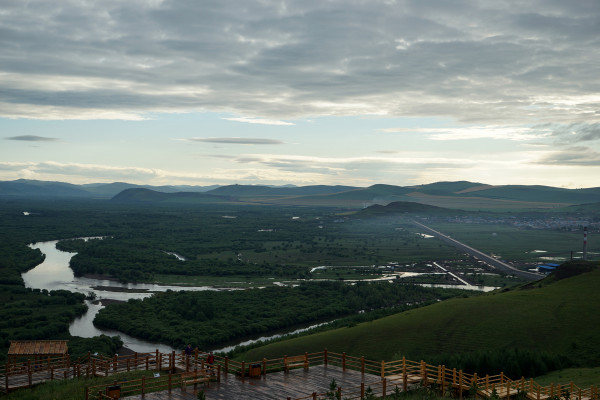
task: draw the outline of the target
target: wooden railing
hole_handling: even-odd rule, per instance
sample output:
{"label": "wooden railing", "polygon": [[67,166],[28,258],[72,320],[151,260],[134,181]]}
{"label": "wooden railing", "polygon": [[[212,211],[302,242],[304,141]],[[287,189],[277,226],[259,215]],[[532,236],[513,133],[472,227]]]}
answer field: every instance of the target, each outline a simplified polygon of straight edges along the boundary
{"label": "wooden railing", "polygon": [[180,388],[184,389],[191,382],[185,378],[190,378],[190,374],[196,373],[198,377],[207,377],[207,380],[219,381],[221,372],[220,366],[216,366],[214,376],[211,371],[203,370],[196,370],[175,374],[170,373],[166,374],[156,373],[154,377],[143,377],[139,379],[116,382],[110,385],[101,385],[91,386],[86,388],[85,397],[86,400],[94,400],[115,399],[110,394],[114,391],[118,391],[118,398],[136,395],[142,395],[153,392],[168,390],[170,391],[175,388]]}
{"label": "wooden railing", "polygon": [[[377,397],[383,397],[391,394],[395,391],[406,391],[416,387],[424,387],[438,389],[442,395],[452,390],[461,400],[466,392],[475,393],[482,398],[490,398],[496,396],[500,399],[508,399],[519,394],[525,395],[532,400],[600,400],[600,394],[598,388],[593,386],[586,389],[580,388],[572,382],[560,385],[551,385],[543,387],[530,379],[511,380],[502,373],[497,375],[479,377],[475,374],[469,374],[459,370],[446,368],[442,365],[435,366],[420,362],[411,361],[404,358],[400,360],[380,363],[362,358],[348,357],[345,353],[339,354],[323,351],[324,364],[340,365],[343,369],[348,369],[381,376],[381,382],[372,383],[366,388],[363,382],[352,388],[337,389],[337,398],[352,399],[363,399],[368,392]],[[324,392],[294,399],[299,400],[329,398],[332,393]]]}
{"label": "wooden railing", "polygon": [[[249,362],[232,360],[216,355],[213,368],[219,380],[221,372],[233,374],[242,377],[264,375],[286,370],[286,358],[306,359],[308,368],[319,365],[330,365],[380,377],[380,381],[365,388],[363,383],[358,382],[354,388],[344,388],[343,399],[360,399],[369,391],[376,397],[389,395],[395,390],[407,391],[417,386],[434,388],[442,393],[452,390],[461,400],[464,392],[475,392],[482,397],[496,396],[501,399],[513,397],[522,393],[532,400],[600,400],[598,387],[581,388],[572,383],[542,386],[531,379],[511,380],[503,374],[479,376],[454,369],[404,359],[387,362],[370,360],[325,350],[320,352]],[[19,387],[31,386],[44,380],[63,379],[86,376],[110,376],[121,372],[138,370],[155,371],[157,376],[121,383],[121,396],[146,393],[159,390],[169,390],[182,384],[181,375],[176,372],[207,371],[206,353],[195,351],[190,357],[183,352],[162,353],[158,351],[147,353],[136,353],[124,356],[107,357],[90,355],[72,362],[61,357],[40,359],[20,364],[10,364],[0,367],[0,375],[4,381],[4,392]],[[109,385],[90,386],[86,392],[86,398],[104,399]],[[323,398],[329,395],[325,392],[295,399]],[[305,363],[294,363],[299,369]],[[14,383],[18,378],[20,383]]]}
{"label": "wooden railing", "polygon": [[90,354],[82,359],[78,359],[73,362],[67,357],[60,356],[50,357],[37,357],[36,359],[17,362],[10,362],[0,366],[0,376],[2,381],[0,384],[0,391],[7,392],[14,389],[24,387],[31,387],[38,383],[50,380],[68,379],[75,377],[88,376],[93,375],[88,365]]}

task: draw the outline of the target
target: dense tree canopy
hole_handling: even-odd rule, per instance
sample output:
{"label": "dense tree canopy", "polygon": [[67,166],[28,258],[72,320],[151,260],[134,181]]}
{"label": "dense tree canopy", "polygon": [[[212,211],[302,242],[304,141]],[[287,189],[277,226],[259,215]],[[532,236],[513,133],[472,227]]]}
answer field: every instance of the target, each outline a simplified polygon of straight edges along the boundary
{"label": "dense tree canopy", "polygon": [[182,346],[189,341],[205,349],[257,334],[262,334],[282,329],[334,319],[361,311],[390,307],[404,307],[409,304],[420,304],[451,296],[456,293],[437,289],[429,289],[418,286],[386,283],[358,283],[352,286],[341,282],[306,282],[297,287],[271,287],[240,291],[165,292],[143,300],[130,300],[125,304],[112,305],[100,311],[95,320],[95,324],[107,328],[117,329],[132,335],[154,341],[165,342],[174,346]]}

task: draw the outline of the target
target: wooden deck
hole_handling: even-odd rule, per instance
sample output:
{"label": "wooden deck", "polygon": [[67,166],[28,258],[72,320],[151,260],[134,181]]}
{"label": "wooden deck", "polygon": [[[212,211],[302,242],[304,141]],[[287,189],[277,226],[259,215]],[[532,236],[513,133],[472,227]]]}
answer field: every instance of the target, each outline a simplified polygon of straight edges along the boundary
{"label": "wooden deck", "polygon": [[321,365],[317,366],[311,366],[309,370],[299,369],[292,370],[288,373],[282,372],[271,373],[257,378],[242,378],[227,374],[222,375],[221,382],[212,382],[208,385],[197,385],[196,389],[192,386],[188,387],[185,393],[180,388],[174,389],[170,392],[166,391],[151,393],[144,396],[131,396],[126,399],[144,400],[186,400],[197,399],[197,392],[203,390],[207,399],[211,400],[218,399],[276,399],[280,400],[289,397],[293,399],[308,396],[314,392],[322,393],[328,390],[332,379],[336,380],[337,385],[343,388],[355,388],[364,382],[365,386],[381,382],[381,377],[350,370],[343,371],[341,367]]}

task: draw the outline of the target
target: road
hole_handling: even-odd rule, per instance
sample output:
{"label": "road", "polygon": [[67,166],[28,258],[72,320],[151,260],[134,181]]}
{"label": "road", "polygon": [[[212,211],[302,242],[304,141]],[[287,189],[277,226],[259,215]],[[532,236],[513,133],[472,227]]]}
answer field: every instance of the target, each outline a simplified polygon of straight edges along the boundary
{"label": "road", "polygon": [[426,231],[426,233],[436,237],[460,250],[465,252],[481,260],[493,268],[505,273],[517,276],[518,277],[529,280],[537,280],[542,279],[544,275],[532,272],[520,270],[512,266],[494,258],[482,252],[456,240],[442,233],[413,220],[413,223]]}

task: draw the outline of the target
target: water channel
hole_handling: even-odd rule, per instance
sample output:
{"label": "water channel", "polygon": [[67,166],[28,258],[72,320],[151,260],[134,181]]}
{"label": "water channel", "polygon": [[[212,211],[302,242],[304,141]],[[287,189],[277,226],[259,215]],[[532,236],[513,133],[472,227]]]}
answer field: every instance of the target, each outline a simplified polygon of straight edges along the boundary
{"label": "water channel", "polygon": [[[110,336],[120,336],[127,348],[137,352],[151,352],[158,349],[162,352],[170,352],[176,349],[164,344],[145,341],[115,330],[104,329],[94,326],[93,321],[96,315],[103,307],[102,302],[106,303],[112,301],[126,301],[130,299],[142,299],[150,296],[155,292],[163,292],[169,290],[177,291],[184,290],[190,291],[227,290],[231,289],[219,289],[208,286],[175,286],[141,283],[122,283],[114,280],[83,277],[75,277],[73,272],[69,265],[70,260],[76,253],[60,251],[55,247],[59,240],[30,244],[31,248],[40,250],[45,256],[45,261],[22,275],[26,287],[34,289],[59,290],[66,290],[86,294],[94,293],[96,301],[85,300],[89,310],[82,316],[73,320],[69,327],[70,335],[89,338],[103,334]],[[260,341],[265,341],[289,334],[293,334],[305,331],[323,324],[318,324],[308,327],[297,329],[293,331],[244,341],[238,344],[245,345]],[[486,291],[496,289],[491,287],[464,287],[473,290],[482,290]],[[233,349],[237,344],[218,349],[211,350],[225,352]],[[375,280],[393,280],[396,276],[387,276]],[[461,287],[456,285],[448,285],[454,288]],[[403,273],[409,276],[414,273]],[[84,238],[85,240],[98,238]],[[444,285],[430,285],[434,286],[446,286]]]}
{"label": "water channel", "polygon": [[[71,335],[88,338],[104,334],[110,336],[120,336],[124,343],[124,347],[137,352],[152,352],[157,349],[162,352],[170,352],[177,349],[165,344],[145,341],[115,330],[105,329],[94,326],[93,321],[100,309],[104,308],[101,301],[126,301],[130,299],[142,299],[150,296],[155,292],[187,290],[191,291],[222,290],[233,290],[231,289],[219,289],[208,286],[174,286],[140,283],[122,283],[113,280],[82,277],[75,277],[69,263],[75,253],[61,251],[56,248],[57,240],[30,244],[31,248],[40,250],[45,256],[45,261],[22,275],[26,287],[34,289],[59,290],[66,290],[86,294],[93,293],[96,297],[96,301],[85,300],[89,310],[70,324],[69,331]],[[218,349],[211,349],[217,352],[226,352],[232,350],[238,345],[247,345],[255,342],[271,340],[285,335],[299,333],[324,324],[320,323],[311,326],[269,336],[262,336]],[[87,240],[93,238],[83,238]]]}

